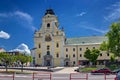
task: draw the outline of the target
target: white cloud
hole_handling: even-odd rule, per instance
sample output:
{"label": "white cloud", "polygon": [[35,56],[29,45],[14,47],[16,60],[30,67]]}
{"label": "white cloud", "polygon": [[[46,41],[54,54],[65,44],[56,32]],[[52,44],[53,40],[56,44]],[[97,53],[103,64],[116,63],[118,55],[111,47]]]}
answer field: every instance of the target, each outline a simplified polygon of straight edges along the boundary
{"label": "white cloud", "polygon": [[33,19],[31,15],[27,13],[21,11],[17,11],[13,12],[5,13],[0,13],[0,19],[1,17],[6,19],[10,17],[12,17],[13,20],[13,16],[22,26],[23,24],[23,27],[31,29],[33,32],[35,28],[35,26],[33,29]]}
{"label": "white cloud", "polygon": [[83,27],[86,29],[92,30],[97,32],[105,34],[105,33],[109,31],[107,30],[102,30],[97,28],[91,27]]}
{"label": "white cloud", "polygon": [[29,24],[32,24],[33,19],[32,16],[27,13],[21,12],[22,11],[17,11],[13,13],[15,15],[22,19],[26,20]]}
{"label": "white cloud", "polygon": [[110,21],[118,20],[120,17],[120,2],[118,2],[114,4],[109,7],[105,8],[110,11],[107,12],[109,12],[107,16],[104,17],[105,20]]}
{"label": "white cloud", "polygon": [[30,55],[30,50],[26,44],[22,43],[23,44],[17,45],[19,46],[15,49],[9,51],[14,51],[12,52],[17,51],[27,55]]}
{"label": "white cloud", "polygon": [[80,16],[82,16],[86,14],[86,12],[80,12],[82,13],[75,15],[79,17]]}
{"label": "white cloud", "polygon": [[9,39],[10,38],[10,34],[7,33],[3,31],[0,31],[0,38]]}

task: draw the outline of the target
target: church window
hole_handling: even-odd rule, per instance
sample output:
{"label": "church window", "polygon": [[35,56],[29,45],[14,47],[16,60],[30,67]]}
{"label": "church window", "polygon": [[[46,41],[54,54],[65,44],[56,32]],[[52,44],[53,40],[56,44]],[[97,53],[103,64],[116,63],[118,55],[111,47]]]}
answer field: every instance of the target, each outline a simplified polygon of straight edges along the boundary
{"label": "church window", "polygon": [[73,66],[75,63],[75,61],[73,61]]}
{"label": "church window", "polygon": [[109,56],[109,53],[107,53],[107,56]]}
{"label": "church window", "polygon": [[57,59],[59,56],[58,52],[56,55]]}
{"label": "church window", "polygon": [[41,58],[41,54],[39,54],[39,58]]}
{"label": "church window", "polygon": [[75,57],[75,54],[73,54],[73,57]]}
{"label": "church window", "polygon": [[73,48],[73,51],[75,51],[75,48]]}
{"label": "church window", "polygon": [[47,55],[50,55],[50,51],[47,51]]}
{"label": "church window", "polygon": [[39,48],[41,48],[41,44],[39,44]]}
{"label": "church window", "polygon": [[57,49],[59,46],[58,42],[56,45]]}
{"label": "church window", "polygon": [[82,54],[80,54],[80,57],[82,57]]}
{"label": "church window", "polygon": [[68,52],[68,48],[66,48],[66,52]]}
{"label": "church window", "polygon": [[48,23],[47,26],[47,28],[50,28],[50,23]]}
{"label": "church window", "polygon": [[80,48],[80,51],[82,51],[82,48]]}
{"label": "church window", "polygon": [[48,44],[47,49],[48,51],[50,47],[50,46]]}
{"label": "church window", "polygon": [[68,54],[66,54],[66,58],[68,58]]}

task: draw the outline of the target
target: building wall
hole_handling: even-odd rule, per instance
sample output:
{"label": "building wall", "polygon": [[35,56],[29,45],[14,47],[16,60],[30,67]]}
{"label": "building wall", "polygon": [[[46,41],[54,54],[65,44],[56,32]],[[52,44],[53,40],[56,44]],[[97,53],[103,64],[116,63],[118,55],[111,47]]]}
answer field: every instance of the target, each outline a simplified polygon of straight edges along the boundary
{"label": "building wall", "polygon": [[[94,43],[90,44],[82,44],[78,45],[80,44],[74,45],[76,44],[69,45],[65,43],[65,39],[66,39],[64,31],[59,29],[58,26],[59,28],[58,23],[59,25],[58,18],[54,15],[46,14],[42,19],[42,23],[40,30],[35,32],[34,37],[34,44],[36,49],[35,50],[36,54],[35,59],[36,57],[35,61],[36,59],[35,63],[43,66],[47,66],[47,64],[50,64],[50,66],[63,66],[67,64],[68,61],[69,63],[69,65],[74,66],[79,65],[79,62],[83,61],[87,61],[88,60],[84,57],[84,53],[86,50],[86,48],[92,49],[94,48],[99,49],[100,45],[100,43],[98,44]],[[101,55],[98,58],[98,60],[106,60],[110,59],[110,55],[106,54],[106,51],[101,51]],[[67,51],[66,52],[66,47],[69,50]],[[50,55],[48,55],[48,50],[50,53]],[[48,48],[49,45],[49,50]],[[67,57],[65,56],[68,55]]]}

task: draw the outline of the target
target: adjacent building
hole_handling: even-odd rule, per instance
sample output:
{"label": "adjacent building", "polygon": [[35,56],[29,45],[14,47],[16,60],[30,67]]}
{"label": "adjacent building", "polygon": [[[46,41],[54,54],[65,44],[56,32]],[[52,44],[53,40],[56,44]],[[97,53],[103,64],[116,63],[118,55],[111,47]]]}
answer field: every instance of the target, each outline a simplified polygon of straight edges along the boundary
{"label": "adjacent building", "polygon": [[[42,24],[39,31],[35,31],[34,36],[34,47],[36,48],[35,51],[35,64],[38,64],[44,66],[72,66],[81,65],[85,65],[89,64],[89,61],[84,57],[84,53],[88,48],[90,49],[94,48],[99,49],[100,45],[102,42],[107,40],[107,38],[103,36],[91,36],[87,37],[71,38],[66,38],[63,28],[61,29],[59,29],[59,24],[58,17],[57,17],[52,9],[47,9],[42,19]],[[105,51],[101,51],[100,55],[99,56],[96,64],[103,64],[110,59],[110,54]]]}

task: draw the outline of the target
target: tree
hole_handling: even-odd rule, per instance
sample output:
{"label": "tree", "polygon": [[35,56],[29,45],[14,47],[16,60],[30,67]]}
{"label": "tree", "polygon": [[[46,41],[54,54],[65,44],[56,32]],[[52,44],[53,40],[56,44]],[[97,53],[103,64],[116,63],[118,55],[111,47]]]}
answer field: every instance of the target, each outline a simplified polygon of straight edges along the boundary
{"label": "tree", "polygon": [[[102,48],[101,50],[103,49],[103,50],[106,50],[112,53],[116,56],[120,57],[120,22],[116,22],[114,23],[110,26],[110,30],[107,32],[106,36],[107,36],[108,40],[106,42],[104,42],[101,44],[101,48]],[[107,47],[106,49],[105,47]],[[103,46],[104,45],[104,46]],[[104,49],[103,48],[104,48]]]}
{"label": "tree", "polygon": [[21,70],[23,73],[23,66],[24,64],[32,61],[32,57],[31,56],[23,55],[22,53],[18,55],[17,56],[17,60],[21,63],[22,67],[21,65]]}
{"label": "tree", "polygon": [[91,49],[93,50],[87,49],[85,52],[84,57],[88,59],[90,62],[95,63],[100,53],[101,52],[97,49]]}
{"label": "tree", "polygon": [[5,62],[6,73],[8,71],[8,67],[10,64],[11,63],[15,62],[16,61],[16,57],[13,55],[11,55],[5,52],[1,52],[0,55],[0,59],[4,64]]}
{"label": "tree", "polygon": [[108,43],[109,51],[115,54],[115,56],[116,56],[120,57],[120,22],[115,22],[117,23],[113,23],[110,27],[110,28],[109,32],[105,35],[108,37]]}

